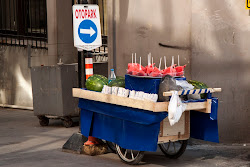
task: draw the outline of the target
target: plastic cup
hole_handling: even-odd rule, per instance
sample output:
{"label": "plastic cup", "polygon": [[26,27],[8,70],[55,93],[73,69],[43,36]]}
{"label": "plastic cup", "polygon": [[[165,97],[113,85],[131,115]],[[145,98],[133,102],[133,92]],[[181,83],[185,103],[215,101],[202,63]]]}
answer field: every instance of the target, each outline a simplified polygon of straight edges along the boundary
{"label": "plastic cup", "polygon": [[129,93],[129,98],[135,98],[135,90],[131,90]]}
{"label": "plastic cup", "polygon": [[118,87],[113,86],[111,89],[112,89],[112,94],[117,95],[118,91]]}
{"label": "plastic cup", "polygon": [[129,95],[130,90],[129,89],[125,89],[125,93],[124,94],[125,96],[123,97],[128,97]]}

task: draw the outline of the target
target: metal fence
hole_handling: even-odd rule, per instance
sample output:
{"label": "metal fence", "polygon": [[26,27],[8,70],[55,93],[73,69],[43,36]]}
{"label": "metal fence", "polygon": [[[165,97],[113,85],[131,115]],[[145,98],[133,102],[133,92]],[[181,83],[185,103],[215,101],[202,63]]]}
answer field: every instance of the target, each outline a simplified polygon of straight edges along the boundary
{"label": "metal fence", "polygon": [[25,47],[29,45],[33,48],[47,49],[47,11],[46,0],[0,0],[0,45],[4,45],[17,46]]}

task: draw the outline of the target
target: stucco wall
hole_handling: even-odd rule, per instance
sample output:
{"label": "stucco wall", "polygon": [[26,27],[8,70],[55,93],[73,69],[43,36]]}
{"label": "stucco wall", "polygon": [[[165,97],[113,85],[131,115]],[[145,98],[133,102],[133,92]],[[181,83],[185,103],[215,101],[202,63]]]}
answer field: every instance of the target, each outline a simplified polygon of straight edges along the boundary
{"label": "stucco wall", "polygon": [[[250,98],[250,67],[249,39],[250,35],[250,20],[249,11],[245,9],[245,0],[190,0],[186,1],[176,0],[157,0],[153,1],[147,0],[138,0],[134,1],[130,0],[113,0],[111,4],[109,0],[109,55],[109,68],[116,67],[116,73],[123,76],[127,67],[127,63],[131,61],[131,53],[137,52],[137,62],[140,55],[144,66],[147,62],[147,55],[150,51],[155,60],[158,64],[160,57],[167,56],[169,65],[171,60],[171,56],[181,55],[181,64],[187,64],[186,77],[205,82],[211,87],[221,87],[223,92],[215,94],[219,99],[219,114],[218,116],[220,141],[225,143],[246,142],[250,142],[249,134],[250,126],[250,116],[249,112],[250,104],[248,101]],[[188,47],[192,48],[189,50],[179,50],[159,47],[158,42],[170,45]]]}
{"label": "stucco wall", "polygon": [[65,63],[73,63],[77,62],[77,50],[75,47],[74,49],[73,40],[72,9],[72,0],[47,0],[47,13],[48,35],[48,52],[49,64],[47,65],[52,65],[56,64],[59,60],[61,57],[61,60]]}
{"label": "stucco wall", "polygon": [[[1,46],[0,49],[0,105],[15,105],[23,107],[33,107],[32,95],[31,78],[30,70],[28,66],[28,49],[21,47]],[[48,62],[47,50],[41,49],[31,49],[31,66],[39,66],[43,64],[45,65],[49,63]]]}
{"label": "stucco wall", "polygon": [[[73,63],[77,63],[77,51],[73,45],[73,38],[72,15],[72,0],[47,0],[47,14],[48,36],[48,50],[36,49],[31,49],[31,66],[50,65],[56,65],[60,58],[66,64]],[[0,105],[15,105],[27,107],[33,107],[31,81],[31,77],[30,70],[28,67],[28,50],[27,48],[11,46],[0,46]]]}
{"label": "stucco wall", "polygon": [[115,39],[115,45],[114,43],[115,51],[113,54],[115,62],[110,62],[113,59],[109,59],[109,63],[113,63],[116,68],[116,73],[119,75],[124,75],[126,71],[127,65],[131,60],[131,53],[137,53],[137,62],[139,62],[139,57],[142,56],[142,65],[147,65],[147,56],[150,51],[158,67],[160,57],[167,56],[167,65],[171,65],[171,57],[174,56],[177,63],[177,56],[180,54],[181,64],[188,64],[186,76],[189,76],[190,62],[190,50],[180,50],[160,47],[158,43],[162,43],[175,46],[189,47],[191,44],[190,38],[191,28],[191,0],[182,1],[182,0],[140,0],[121,0],[117,1],[113,1],[114,8],[113,10],[114,18],[114,27],[109,25],[109,31],[112,31],[116,34],[113,36],[109,36],[109,43],[112,43]]}
{"label": "stucco wall", "polygon": [[249,134],[250,130],[250,104],[248,101],[250,98],[250,51],[249,43],[250,35],[250,20],[249,11],[245,9],[245,0],[192,0],[192,44],[191,71],[192,79],[203,81],[211,87],[221,87],[224,92],[216,94],[219,98],[219,113],[218,117],[219,121],[219,132],[221,142],[250,142]]}

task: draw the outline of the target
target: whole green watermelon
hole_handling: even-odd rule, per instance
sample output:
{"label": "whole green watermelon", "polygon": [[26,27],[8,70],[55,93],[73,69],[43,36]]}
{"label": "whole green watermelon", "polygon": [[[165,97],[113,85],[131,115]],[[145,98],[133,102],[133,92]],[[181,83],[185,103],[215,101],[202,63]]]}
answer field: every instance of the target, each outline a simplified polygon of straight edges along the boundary
{"label": "whole green watermelon", "polygon": [[111,81],[108,85],[108,86],[112,86],[111,87],[113,86],[126,88],[125,87],[125,77],[119,76],[117,76],[116,79]]}
{"label": "whole green watermelon", "polygon": [[108,84],[108,80],[105,76],[96,74],[95,74],[91,76],[87,79],[87,80],[85,84],[86,88],[89,90],[100,92],[102,91],[103,86]]}
{"label": "whole green watermelon", "polygon": [[116,80],[124,80],[125,82],[125,77],[123,76],[118,76],[117,75]]}
{"label": "whole green watermelon", "polygon": [[[195,89],[205,89],[209,87],[206,85],[206,84],[199,81],[192,80],[188,80],[188,84],[189,83],[193,85]],[[206,99],[207,97],[207,93],[203,93],[205,94],[200,94],[202,99]]]}

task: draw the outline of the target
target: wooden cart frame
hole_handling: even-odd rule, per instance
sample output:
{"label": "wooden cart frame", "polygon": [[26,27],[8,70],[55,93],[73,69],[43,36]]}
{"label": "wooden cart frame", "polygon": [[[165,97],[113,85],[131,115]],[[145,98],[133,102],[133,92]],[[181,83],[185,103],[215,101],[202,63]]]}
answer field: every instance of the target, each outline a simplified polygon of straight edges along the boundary
{"label": "wooden cart frame", "polygon": [[[179,122],[173,126],[170,126],[169,121],[168,123],[168,118],[164,119],[161,124],[158,142],[163,142],[182,140],[187,140],[190,136],[190,110],[194,110],[205,113],[211,113],[211,107],[212,103],[210,98],[203,102],[192,102],[186,103],[187,105],[186,109],[185,114],[183,114]],[[75,97],[102,102],[118,105],[134,108],[146,110],[154,112],[159,112],[168,111],[168,106],[169,102],[155,102],[132,99],[126,97],[122,97],[115,95],[109,94],[105,94],[97,92],[82,89],[78,88],[73,88],[73,96]],[[201,89],[193,94],[199,94],[207,92],[213,93],[214,92],[220,92],[222,88],[210,88],[206,89]],[[173,92],[163,92],[164,96],[171,96]],[[186,95],[189,91],[182,92],[184,91],[179,91],[178,94]],[[190,90],[188,94],[192,93],[193,90]]]}
{"label": "wooden cart frame", "polygon": [[[158,143],[160,146],[164,143],[179,141],[187,141],[190,137],[190,110],[193,110],[205,113],[211,113],[212,100],[209,97],[206,101],[200,102],[188,102],[184,113],[181,117],[178,123],[172,126],[170,126],[169,122],[167,117],[160,123],[160,131],[158,139]],[[156,102],[148,101],[133,99],[126,97],[122,97],[115,95],[109,94],[105,94],[98,92],[91,91],[78,88],[73,88],[73,96],[76,97],[96,101],[117,105],[146,110],[153,112],[167,112],[168,108],[169,102]],[[184,90],[178,92],[179,95],[196,94],[208,93],[221,92],[221,88],[209,88],[205,89]],[[131,164],[135,164],[139,163],[140,159],[142,159],[142,154],[138,153],[137,158],[135,156],[131,161],[128,159],[124,159],[119,152],[121,149],[117,144],[116,148],[120,150],[117,151],[120,158],[127,163]],[[164,154],[169,157],[176,158],[180,156],[185,150],[187,142],[185,142],[185,147],[178,155],[176,154],[171,156],[165,151],[160,147]],[[162,96],[171,96],[173,92],[164,92]]]}

